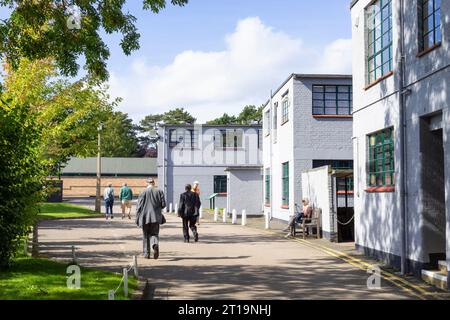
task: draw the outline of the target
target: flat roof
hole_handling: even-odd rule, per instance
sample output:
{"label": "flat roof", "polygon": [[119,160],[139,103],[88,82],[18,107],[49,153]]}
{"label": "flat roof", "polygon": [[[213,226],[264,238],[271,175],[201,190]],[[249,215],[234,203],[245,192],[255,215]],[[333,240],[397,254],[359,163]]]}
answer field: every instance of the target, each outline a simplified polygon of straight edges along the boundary
{"label": "flat roof", "polygon": [[239,128],[262,128],[262,124],[244,125],[235,124],[223,125],[200,124],[199,124],[161,124],[161,127],[167,127],[186,128],[198,127],[213,128],[220,128],[224,127]]}
{"label": "flat roof", "polygon": [[354,7],[353,6],[360,0],[352,0],[350,4],[350,9]]}
{"label": "flat roof", "polygon": [[230,166],[225,169],[225,171],[242,170],[255,170],[262,169],[263,166],[261,165],[257,166],[253,165],[254,166],[247,165],[249,166],[242,165],[244,166]]}
{"label": "flat roof", "polygon": [[[271,98],[273,98],[286,84],[288,82],[293,78],[298,79],[352,79],[352,75],[346,74],[304,74],[292,73],[272,94]],[[264,105],[264,107],[266,107],[270,101],[270,98]]]}
{"label": "flat roof", "polygon": [[[157,158],[109,158],[103,157],[101,165],[102,167],[102,175],[134,175],[151,176],[157,174]],[[89,175],[96,174],[97,170],[97,158],[93,157],[87,158],[71,158],[67,164],[62,170],[62,175]]]}

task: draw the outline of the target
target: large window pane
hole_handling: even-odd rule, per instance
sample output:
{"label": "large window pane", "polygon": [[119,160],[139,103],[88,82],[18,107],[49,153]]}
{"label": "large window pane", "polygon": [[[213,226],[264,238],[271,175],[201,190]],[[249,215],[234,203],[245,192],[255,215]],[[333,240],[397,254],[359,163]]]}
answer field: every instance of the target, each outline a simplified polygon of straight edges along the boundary
{"label": "large window pane", "polygon": [[[346,85],[341,85],[331,86],[329,85],[324,87],[320,86],[313,86],[313,115],[352,115],[352,86]],[[319,91],[324,91],[327,93],[323,94]]]}
{"label": "large window pane", "polygon": [[421,51],[425,50],[432,47],[441,42],[441,29],[440,6],[440,0],[418,0],[422,2],[422,6],[419,7],[420,26],[421,30],[419,40],[419,46]]}

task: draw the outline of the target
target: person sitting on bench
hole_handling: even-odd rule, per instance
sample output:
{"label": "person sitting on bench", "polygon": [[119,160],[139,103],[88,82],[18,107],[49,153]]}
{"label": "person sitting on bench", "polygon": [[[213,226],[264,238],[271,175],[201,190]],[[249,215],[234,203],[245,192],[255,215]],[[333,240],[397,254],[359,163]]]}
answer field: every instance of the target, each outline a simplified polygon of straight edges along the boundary
{"label": "person sitting on bench", "polygon": [[[303,221],[303,219],[311,219],[312,215],[312,209],[310,205],[309,204],[309,200],[305,198],[305,199],[302,200],[303,208],[302,207],[302,212],[296,212],[296,214],[290,217],[290,219],[288,223],[288,226],[282,231],[288,231],[289,229],[289,233],[284,237],[288,238],[291,237],[295,237],[295,224],[301,224]],[[305,232],[305,230],[302,231]]]}

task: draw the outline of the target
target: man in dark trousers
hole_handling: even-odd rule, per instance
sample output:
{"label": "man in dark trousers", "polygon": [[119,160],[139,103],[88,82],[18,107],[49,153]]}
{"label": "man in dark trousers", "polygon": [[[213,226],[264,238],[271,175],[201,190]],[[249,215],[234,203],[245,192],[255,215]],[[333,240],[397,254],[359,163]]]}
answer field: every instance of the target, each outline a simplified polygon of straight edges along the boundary
{"label": "man in dark trousers", "polygon": [[160,225],[165,222],[162,213],[162,209],[166,207],[164,192],[156,188],[155,182],[151,177],[147,181],[148,187],[140,195],[137,202],[136,217],[136,224],[143,229],[143,254],[146,259],[150,259],[151,248],[153,249],[154,259],[158,259],[159,255],[159,235]]}
{"label": "man in dark trousers", "polygon": [[192,192],[192,188],[189,183],[185,188],[186,192],[180,195],[180,202],[178,212],[178,216],[182,218],[183,226],[184,242],[188,243],[190,238],[189,231],[189,227],[194,235],[194,241],[198,243],[198,234],[196,224],[199,211],[201,204],[200,198],[196,192]]}

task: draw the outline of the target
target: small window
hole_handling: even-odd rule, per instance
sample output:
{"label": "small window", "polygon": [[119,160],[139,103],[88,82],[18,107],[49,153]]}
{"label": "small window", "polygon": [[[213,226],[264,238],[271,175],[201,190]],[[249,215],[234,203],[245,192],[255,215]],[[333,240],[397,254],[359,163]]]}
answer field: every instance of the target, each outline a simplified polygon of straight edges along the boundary
{"label": "small window", "polygon": [[270,185],[271,179],[270,168],[267,168],[265,174],[265,203],[266,205],[270,205],[271,199],[271,195],[270,197],[271,191]]}
{"label": "small window", "polygon": [[348,85],[325,86],[314,85],[312,89],[313,101],[313,115],[351,115],[353,111],[352,86]]}
{"label": "small window", "polygon": [[227,193],[227,176],[214,176],[214,193],[220,193],[218,194]]}
{"label": "small window", "polygon": [[441,43],[442,38],[441,30],[440,7],[440,0],[418,0],[419,2],[418,11],[419,9],[419,43],[420,51],[424,51],[431,48],[437,44]]}
{"label": "small window", "polygon": [[266,111],[264,115],[264,128],[265,136],[271,135],[270,134],[271,130],[271,116],[270,107],[269,110]]}
{"label": "small window", "polygon": [[283,124],[289,121],[289,99],[287,95],[283,100],[282,103],[282,124]]}
{"label": "small window", "polygon": [[273,114],[274,112],[273,119],[273,130],[274,134],[273,141],[275,143],[277,143],[277,138],[278,120],[278,103],[275,103],[274,105],[274,109]]}
{"label": "small window", "polygon": [[283,207],[288,207],[289,205],[289,162],[287,162],[282,164],[282,203]]}
{"label": "small window", "polygon": [[390,128],[368,136],[368,185],[371,187],[386,187],[395,185],[394,151],[393,134],[393,129]]}
{"label": "small window", "polygon": [[215,149],[232,149],[243,148],[243,129],[222,129],[215,131],[214,139],[214,143]]}

